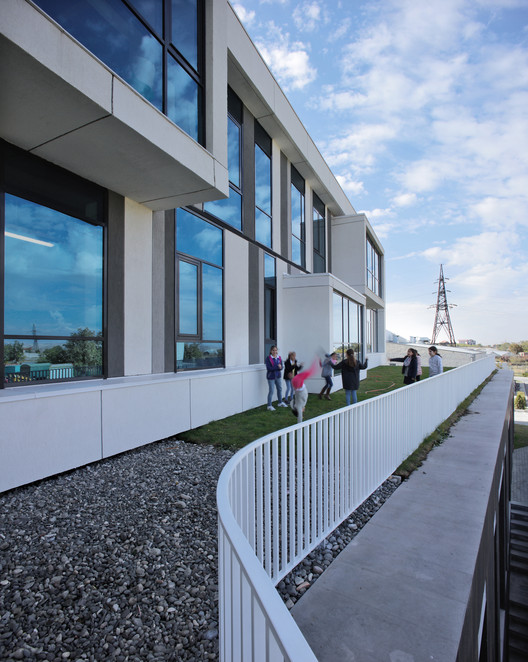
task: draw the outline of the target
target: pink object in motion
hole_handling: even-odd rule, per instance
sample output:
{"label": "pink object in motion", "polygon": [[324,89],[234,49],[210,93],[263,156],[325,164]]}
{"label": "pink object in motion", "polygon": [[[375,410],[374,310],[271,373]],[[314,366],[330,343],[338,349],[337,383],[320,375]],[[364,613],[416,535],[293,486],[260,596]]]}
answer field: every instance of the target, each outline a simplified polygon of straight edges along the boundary
{"label": "pink object in motion", "polygon": [[319,359],[315,358],[310,367],[306,370],[299,373],[293,377],[292,382],[294,389],[299,390],[304,384],[305,380],[314,374],[319,367]]}

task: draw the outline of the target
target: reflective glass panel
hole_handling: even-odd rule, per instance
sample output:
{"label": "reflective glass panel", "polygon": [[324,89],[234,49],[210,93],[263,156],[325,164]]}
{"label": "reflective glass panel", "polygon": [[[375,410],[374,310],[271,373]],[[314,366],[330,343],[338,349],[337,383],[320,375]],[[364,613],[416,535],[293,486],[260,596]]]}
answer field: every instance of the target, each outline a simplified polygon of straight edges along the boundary
{"label": "reflective glass panel", "polygon": [[185,335],[198,335],[198,269],[196,265],[180,260],[179,265],[179,333]]}
{"label": "reflective glass panel", "polygon": [[177,370],[191,370],[196,369],[219,368],[224,366],[224,352],[223,343],[201,342],[177,342],[176,347],[177,358],[176,358]]}
{"label": "reflective glass panel", "polygon": [[230,188],[229,193],[229,198],[210,202],[204,203],[204,210],[205,210],[228,224],[239,230],[242,230],[242,200],[240,195],[234,189]]}
{"label": "reflective glass panel", "polygon": [[103,375],[103,343],[101,339],[90,340],[73,333],[69,340],[51,340],[33,339],[6,340],[4,344],[5,380],[6,384],[16,384],[21,385],[30,382],[77,379],[88,377],[98,377]]}
{"label": "reflective glass panel", "polygon": [[267,215],[258,209],[256,209],[255,218],[255,236],[256,240],[266,246],[271,247],[271,218]]}
{"label": "reflective glass panel", "polygon": [[222,270],[203,263],[202,270],[202,314],[203,318],[202,323],[203,327],[202,332],[202,337],[207,340],[223,340],[223,303]]}
{"label": "reflective glass panel", "polygon": [[228,159],[229,181],[233,183],[237,188],[241,189],[240,172],[240,146],[241,142],[240,138],[241,130],[239,126],[230,118],[228,118]]}
{"label": "reflective glass panel", "polygon": [[271,217],[271,160],[258,145],[255,145],[255,205]]}
{"label": "reflective glass panel", "polygon": [[276,275],[276,262],[274,258],[267,254],[264,254],[264,262],[265,278],[266,280],[271,278],[274,279]]}
{"label": "reflective glass panel", "polygon": [[85,335],[98,335],[102,333],[103,249],[103,227],[88,224],[80,220],[6,193],[5,201],[5,292],[4,333],[10,335],[31,335],[35,326],[37,335],[69,336],[83,329],[89,331]]}
{"label": "reflective glass panel", "polygon": [[222,230],[183,209],[177,209],[176,242],[178,252],[187,254],[206,261],[222,266],[223,261],[222,254],[222,247],[223,235]]}
{"label": "reflective glass panel", "polygon": [[343,306],[343,298],[335,292],[333,295],[333,337],[334,351],[336,351],[340,354],[342,354],[343,340],[343,332],[342,328],[343,322],[343,314],[342,310]]}
{"label": "reflective glass panel", "polygon": [[176,124],[193,138],[198,141],[199,133],[199,100],[198,85],[173,58],[169,56],[167,60],[167,116]]}
{"label": "reflective glass panel", "polygon": [[299,239],[292,236],[292,261],[298,264],[302,264],[302,245]]}
{"label": "reflective glass panel", "polygon": [[163,50],[161,44],[126,7],[120,0],[96,0],[77,2],[69,0],[37,0],[37,4],[73,36],[126,81],[157,108],[162,110],[162,76]]}
{"label": "reflective glass panel", "polygon": [[172,36],[171,41],[177,49],[194,68],[196,71],[198,68],[198,50],[197,46],[198,40],[197,0],[172,0]]}
{"label": "reflective glass panel", "polygon": [[136,9],[150,25],[155,32],[160,35],[163,33],[163,0],[129,0],[130,4],[136,8]]}

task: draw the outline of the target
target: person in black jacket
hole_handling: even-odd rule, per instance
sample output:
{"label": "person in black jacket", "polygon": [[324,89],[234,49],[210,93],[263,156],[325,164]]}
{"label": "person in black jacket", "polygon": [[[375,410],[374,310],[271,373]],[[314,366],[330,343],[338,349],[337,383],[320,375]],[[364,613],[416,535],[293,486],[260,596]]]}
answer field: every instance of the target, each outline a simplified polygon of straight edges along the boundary
{"label": "person in black jacket", "polygon": [[350,348],[346,350],[346,358],[336,365],[334,369],[336,371],[341,370],[343,386],[345,390],[346,400],[347,407],[351,404],[351,398],[353,404],[357,403],[357,390],[359,386],[360,379],[359,374],[361,370],[367,369],[368,359],[362,364],[355,357],[354,350]]}
{"label": "person in black jacket", "polygon": [[286,393],[284,399],[286,403],[290,403],[293,398],[294,391],[291,380],[303,369],[303,365],[298,363],[296,359],[296,353],[292,351],[288,353],[288,358],[284,364],[284,373],[283,377],[286,384]]}
{"label": "person in black jacket", "polygon": [[409,348],[405,357],[401,358],[391,358],[390,361],[399,362],[403,362],[402,371],[403,376],[404,374],[404,384],[408,385],[417,381],[417,373],[418,367],[417,352],[414,348]]}

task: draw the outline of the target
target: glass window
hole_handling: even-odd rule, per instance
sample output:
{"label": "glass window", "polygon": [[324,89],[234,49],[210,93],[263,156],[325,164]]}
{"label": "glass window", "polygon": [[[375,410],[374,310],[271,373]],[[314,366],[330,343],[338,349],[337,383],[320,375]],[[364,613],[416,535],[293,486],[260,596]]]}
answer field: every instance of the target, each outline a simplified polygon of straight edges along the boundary
{"label": "glass window", "polygon": [[[240,123],[230,114],[228,117],[228,160],[229,182],[230,188],[229,193],[229,197],[225,199],[204,203],[204,210],[240,231],[242,230],[242,192],[241,169],[242,145],[242,128]],[[232,106],[240,104],[238,98],[231,92],[229,108],[231,113]],[[236,107],[233,112],[238,118],[241,114]]]}
{"label": "glass window", "polygon": [[198,18],[198,4],[197,0],[172,0],[172,42],[175,47],[192,66],[197,70],[198,68],[198,45],[199,41]]}
{"label": "glass window", "polygon": [[293,166],[291,168],[291,222],[292,244],[292,261],[304,268],[305,264],[305,205],[304,192],[305,188],[304,181]]}
{"label": "glass window", "polygon": [[256,240],[265,245],[271,248],[272,244],[272,222],[271,215],[272,193],[271,166],[271,140],[261,127],[256,122],[255,127],[255,233]]}
{"label": "glass window", "polygon": [[194,214],[184,209],[178,209],[176,219],[176,262],[178,282],[178,311],[176,356],[176,370],[202,369],[209,367],[222,367],[224,362],[223,335],[223,237],[222,230]]}
{"label": "glass window", "polygon": [[326,250],[326,235],[325,212],[325,206],[315,193],[313,195],[313,213],[312,217],[313,221],[313,273],[324,273],[326,270],[326,260],[325,256]]}
{"label": "glass window", "polygon": [[333,296],[333,350],[337,352],[340,357],[344,358],[347,348],[353,348],[358,358],[361,354],[362,347],[361,332],[361,309],[360,305],[334,291]]}
{"label": "glass window", "polygon": [[103,370],[103,227],[89,223],[26,199],[5,193],[5,227],[4,298],[3,302],[5,382],[22,384],[30,381],[102,376]]}
{"label": "glass window", "polygon": [[367,269],[367,287],[373,292],[379,296],[381,296],[381,257],[368,237],[367,239],[366,248],[367,253],[366,257]]}
{"label": "glass window", "polygon": [[[66,30],[156,107],[196,140],[203,142],[203,84],[200,57],[203,42],[201,26],[203,22],[202,0],[130,0],[130,4],[137,10],[138,16],[121,0],[35,0],[37,4]],[[172,5],[172,39],[163,33],[163,16],[165,5]]]}

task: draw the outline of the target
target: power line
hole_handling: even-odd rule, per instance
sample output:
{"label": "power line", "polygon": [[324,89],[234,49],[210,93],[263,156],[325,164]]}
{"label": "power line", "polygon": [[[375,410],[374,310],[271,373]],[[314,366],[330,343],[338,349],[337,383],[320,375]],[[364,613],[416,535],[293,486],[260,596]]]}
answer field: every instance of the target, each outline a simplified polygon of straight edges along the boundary
{"label": "power line", "polygon": [[452,346],[456,346],[456,342],[449,313],[449,308],[453,307],[457,304],[447,304],[447,291],[445,287],[445,280],[449,279],[444,278],[443,269],[443,265],[440,265],[440,275],[438,281],[437,304],[428,307],[431,308],[436,307],[435,319],[432,336],[432,344],[435,344],[442,329],[445,329],[449,339],[449,344]]}

